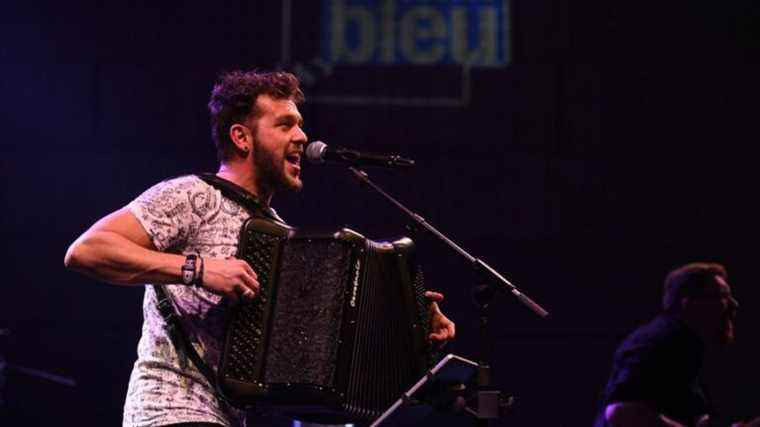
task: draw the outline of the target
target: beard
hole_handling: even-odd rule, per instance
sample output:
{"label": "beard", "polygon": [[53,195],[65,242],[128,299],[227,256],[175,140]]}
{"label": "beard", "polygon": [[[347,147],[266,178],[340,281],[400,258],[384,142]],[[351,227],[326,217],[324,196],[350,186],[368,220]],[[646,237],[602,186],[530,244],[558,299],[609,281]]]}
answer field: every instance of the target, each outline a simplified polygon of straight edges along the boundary
{"label": "beard", "polygon": [[253,153],[253,163],[259,179],[259,186],[269,189],[274,192],[283,190],[300,191],[303,185],[299,178],[293,178],[287,175],[283,159],[277,160],[271,152],[260,148],[259,144],[254,144]]}
{"label": "beard", "polygon": [[726,316],[722,321],[722,326],[719,333],[719,338],[722,344],[733,344],[735,341],[735,336],[734,319],[730,317]]}

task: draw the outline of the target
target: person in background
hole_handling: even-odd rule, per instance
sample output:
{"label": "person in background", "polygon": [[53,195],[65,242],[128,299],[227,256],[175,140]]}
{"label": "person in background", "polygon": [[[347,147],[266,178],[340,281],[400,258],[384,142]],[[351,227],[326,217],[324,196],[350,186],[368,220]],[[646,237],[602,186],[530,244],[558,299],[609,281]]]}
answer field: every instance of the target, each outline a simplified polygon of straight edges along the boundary
{"label": "person in background", "polygon": [[[735,338],[734,324],[738,303],[733,296],[725,267],[716,263],[696,262],[679,267],[670,272],[665,279],[662,301],[662,312],[648,323],[633,331],[616,349],[611,373],[603,395],[601,412],[597,418],[596,427],[663,426],[711,426],[711,406],[700,382],[700,373],[706,346],[732,344]],[[735,423],[734,426],[760,426],[760,418],[747,423]]]}

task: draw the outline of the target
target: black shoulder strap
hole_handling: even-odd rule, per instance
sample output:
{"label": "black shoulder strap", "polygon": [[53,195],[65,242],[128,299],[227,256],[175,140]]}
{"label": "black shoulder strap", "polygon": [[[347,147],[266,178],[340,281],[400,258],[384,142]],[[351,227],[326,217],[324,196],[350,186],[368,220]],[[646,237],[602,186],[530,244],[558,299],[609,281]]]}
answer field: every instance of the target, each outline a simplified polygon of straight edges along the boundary
{"label": "black shoulder strap", "polygon": [[163,285],[153,285],[157,298],[157,305],[160,313],[165,321],[170,339],[174,345],[179,358],[181,367],[184,369],[187,365],[187,358],[189,358],[198,370],[207,380],[213,389],[217,390],[217,383],[214,372],[199,355],[188,338],[183,329],[178,316],[174,307],[174,302],[171,296],[166,290]]}
{"label": "black shoulder strap", "polygon": [[253,216],[264,217],[284,224],[284,221],[269,207],[263,204],[256,196],[240,186],[228,180],[222,178],[212,173],[203,173],[196,175],[202,180],[219,190],[224,196],[237,203],[248,211]]}

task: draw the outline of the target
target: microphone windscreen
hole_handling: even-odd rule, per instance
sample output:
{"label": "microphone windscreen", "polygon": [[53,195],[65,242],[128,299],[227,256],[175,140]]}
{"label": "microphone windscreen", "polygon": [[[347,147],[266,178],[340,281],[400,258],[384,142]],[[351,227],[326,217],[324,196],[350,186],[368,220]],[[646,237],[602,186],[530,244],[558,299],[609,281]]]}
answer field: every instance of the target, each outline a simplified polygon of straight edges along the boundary
{"label": "microphone windscreen", "polygon": [[327,145],[321,141],[313,141],[306,147],[305,152],[306,157],[309,162],[317,164],[320,164],[325,162],[323,155],[327,147]]}

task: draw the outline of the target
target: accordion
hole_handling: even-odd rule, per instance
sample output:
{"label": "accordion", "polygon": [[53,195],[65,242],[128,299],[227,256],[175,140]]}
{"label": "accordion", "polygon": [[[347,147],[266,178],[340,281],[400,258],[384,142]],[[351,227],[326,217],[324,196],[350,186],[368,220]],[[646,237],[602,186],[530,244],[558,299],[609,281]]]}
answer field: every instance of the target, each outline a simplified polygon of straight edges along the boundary
{"label": "accordion", "polygon": [[284,225],[270,220],[254,217],[243,225],[237,257],[248,262],[257,273],[260,286],[259,296],[232,309],[227,325],[225,341],[217,372],[219,391],[230,402],[237,406],[253,405],[278,411],[301,419],[328,422],[363,422],[377,417],[422,376],[434,361],[427,339],[429,324],[429,303],[423,295],[422,276],[415,263],[413,242],[406,237],[389,243],[372,241],[346,228],[331,234],[306,235]]}

